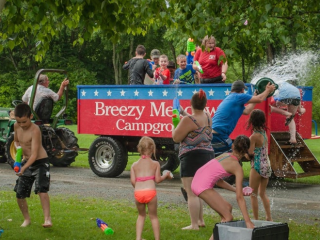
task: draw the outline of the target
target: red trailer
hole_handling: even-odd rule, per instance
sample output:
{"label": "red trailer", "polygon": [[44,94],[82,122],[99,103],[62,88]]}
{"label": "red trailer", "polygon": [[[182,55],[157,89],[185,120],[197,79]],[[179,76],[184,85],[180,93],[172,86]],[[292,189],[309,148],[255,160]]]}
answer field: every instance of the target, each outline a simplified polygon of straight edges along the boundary
{"label": "red trailer", "polygon": [[[231,84],[208,84],[204,85],[93,85],[78,85],[78,134],[94,134],[99,136],[92,144],[89,150],[89,164],[94,173],[102,177],[115,177],[121,174],[125,168],[128,160],[128,152],[137,152],[136,147],[141,136],[148,136],[153,138],[157,147],[157,159],[160,163],[162,170],[166,169],[173,171],[179,166],[179,160],[177,156],[178,145],[173,142],[171,135],[173,128],[171,116],[172,114],[172,104],[174,97],[178,98],[182,107],[191,114],[190,100],[194,92],[199,91],[200,88],[206,92],[208,100],[206,110],[213,116],[217,108],[224,98],[230,94],[231,88]],[[303,96],[302,102],[308,110],[305,116],[295,118],[298,124],[297,130],[303,138],[311,138],[312,87],[302,88]],[[283,132],[287,131],[282,116],[270,114],[268,99],[261,104],[257,104],[256,108],[262,109],[266,114],[269,128],[273,131]],[[242,116],[230,137],[233,138],[240,134],[250,135],[251,134],[245,127],[248,116]],[[248,88],[247,93],[252,94],[255,90],[253,84],[246,84]]]}

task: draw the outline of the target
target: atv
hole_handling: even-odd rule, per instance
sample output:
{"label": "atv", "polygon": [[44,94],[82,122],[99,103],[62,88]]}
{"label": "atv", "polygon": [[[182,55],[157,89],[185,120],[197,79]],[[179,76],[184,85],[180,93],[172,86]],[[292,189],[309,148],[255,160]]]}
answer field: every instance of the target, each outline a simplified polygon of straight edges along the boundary
{"label": "atv", "polygon": [[[65,70],[51,69],[42,69],[36,72],[29,104],[30,106],[34,117],[32,121],[40,128],[42,135],[42,144],[48,155],[49,161],[53,166],[62,167],[68,166],[75,161],[79,151],[78,140],[74,133],[67,128],[58,126],[73,124],[71,120],[61,119],[60,116],[67,117],[64,113],[67,107],[68,101],[68,86],[65,87],[63,94],[63,105],[60,111],[56,115],[52,117],[52,114],[54,103],[51,98],[43,98],[35,108],[32,107],[34,102],[37,87],[40,74],[47,72],[55,72],[63,74],[67,77],[67,73]],[[6,162],[13,167],[16,155],[16,149],[14,143],[14,123],[16,122],[14,116],[14,108],[0,108],[0,162]],[[23,101],[15,100],[11,103],[15,106]]]}

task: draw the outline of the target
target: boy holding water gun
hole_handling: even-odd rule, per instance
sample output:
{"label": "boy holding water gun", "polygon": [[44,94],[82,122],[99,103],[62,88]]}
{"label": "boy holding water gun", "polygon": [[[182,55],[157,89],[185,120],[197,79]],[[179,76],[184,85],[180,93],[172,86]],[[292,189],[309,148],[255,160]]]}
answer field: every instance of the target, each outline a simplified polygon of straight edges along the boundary
{"label": "boy holding water gun", "polygon": [[198,78],[195,79],[196,70],[194,70],[192,64],[187,64],[187,60],[186,56],[181,54],[177,58],[177,63],[179,64],[179,68],[177,69],[176,69],[174,77],[174,84],[192,84],[197,83],[198,85]]}
{"label": "boy holding water gun", "polygon": [[42,226],[46,228],[52,227],[50,212],[50,203],[48,194],[50,182],[50,174],[49,172],[50,168],[48,156],[42,145],[41,132],[38,126],[31,122],[33,116],[31,113],[31,108],[26,103],[22,103],[17,105],[14,111],[16,120],[14,127],[14,143],[16,147],[21,146],[23,153],[23,159],[20,170],[16,174],[18,177],[14,190],[16,193],[17,202],[24,218],[24,221],[20,227],[25,227],[31,224],[26,198],[31,196],[30,195],[33,183],[35,182],[35,193],[39,195],[44,215],[44,223]]}

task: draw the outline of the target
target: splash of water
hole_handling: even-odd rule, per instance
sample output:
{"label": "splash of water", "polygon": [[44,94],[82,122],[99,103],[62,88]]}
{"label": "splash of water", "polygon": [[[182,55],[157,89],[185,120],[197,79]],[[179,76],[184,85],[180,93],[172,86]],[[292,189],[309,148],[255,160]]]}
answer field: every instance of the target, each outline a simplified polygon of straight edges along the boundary
{"label": "splash of water", "polygon": [[311,67],[318,63],[319,54],[309,51],[297,54],[293,54],[287,55],[281,58],[276,58],[273,65],[264,66],[260,67],[254,71],[251,83],[254,84],[260,79],[264,77],[271,78],[274,82],[278,84],[285,81],[294,81],[300,86],[304,86],[307,80],[310,73]]}

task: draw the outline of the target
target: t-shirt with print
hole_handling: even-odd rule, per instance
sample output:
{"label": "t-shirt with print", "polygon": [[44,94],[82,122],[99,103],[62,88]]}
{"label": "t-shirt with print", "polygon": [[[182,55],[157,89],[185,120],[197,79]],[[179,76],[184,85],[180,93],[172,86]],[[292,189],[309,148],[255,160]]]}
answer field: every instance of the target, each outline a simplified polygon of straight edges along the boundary
{"label": "t-shirt with print", "polygon": [[[158,81],[163,83],[162,84],[170,84],[170,70],[166,68],[167,69],[162,70],[160,66],[159,68],[156,69],[154,73],[154,77],[156,80],[160,80],[161,81]],[[160,70],[162,74],[163,75],[167,77],[164,81],[163,79],[163,82],[162,81],[162,77],[161,79],[160,75]]]}
{"label": "t-shirt with print", "polygon": [[197,50],[194,59],[194,61],[198,61],[201,66],[204,73],[200,75],[201,78],[206,79],[214,78],[220,76],[221,76],[221,71],[225,56],[224,52],[218,47],[214,47],[216,48],[210,52],[204,51],[200,48]]}
{"label": "t-shirt with print", "polygon": [[227,139],[235,128],[237,123],[239,119],[242,115],[245,108],[245,104],[252,98],[252,95],[247,94],[243,93],[230,93],[220,104],[217,109],[212,119],[212,129],[221,135],[222,139]]}
{"label": "t-shirt with print", "polygon": [[179,79],[181,84],[194,84],[195,80],[194,79],[194,75],[196,72],[193,68],[191,64],[187,64],[185,69],[182,69],[178,68],[175,72],[174,79]]}

